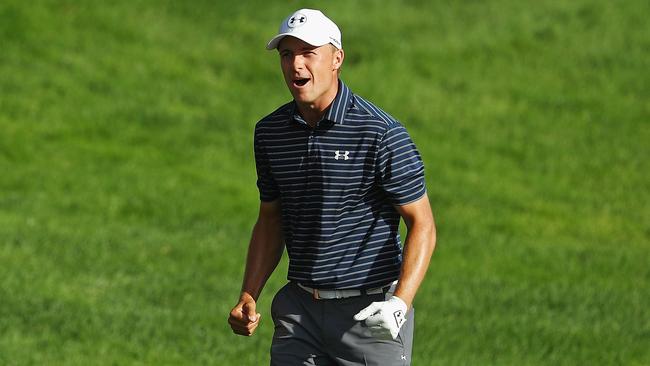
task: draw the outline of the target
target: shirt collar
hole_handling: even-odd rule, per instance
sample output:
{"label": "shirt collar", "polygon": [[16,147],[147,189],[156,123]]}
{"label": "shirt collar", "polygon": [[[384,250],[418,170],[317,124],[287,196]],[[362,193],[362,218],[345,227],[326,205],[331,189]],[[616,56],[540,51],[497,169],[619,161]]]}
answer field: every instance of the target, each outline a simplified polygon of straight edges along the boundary
{"label": "shirt collar", "polygon": [[[349,108],[351,101],[351,91],[339,78],[338,83],[338,90],[335,98],[323,117],[323,120],[328,120],[340,124],[344,124],[345,116],[346,113]],[[302,117],[299,115],[295,101],[294,100],[291,113],[294,120],[303,123],[305,123]]]}

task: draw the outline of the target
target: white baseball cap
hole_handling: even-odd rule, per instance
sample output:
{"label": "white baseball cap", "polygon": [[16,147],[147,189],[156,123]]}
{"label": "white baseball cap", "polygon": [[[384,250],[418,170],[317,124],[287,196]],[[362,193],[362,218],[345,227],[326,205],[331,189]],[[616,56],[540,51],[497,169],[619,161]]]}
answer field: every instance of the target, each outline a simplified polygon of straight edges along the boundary
{"label": "white baseball cap", "polygon": [[311,9],[300,9],[290,15],[282,22],[277,35],[268,42],[266,49],[271,50],[277,48],[279,43],[284,36],[292,36],[302,40],[310,45],[318,47],[330,43],[339,49],[342,49],[341,37],[341,33],[337,25],[320,11]]}

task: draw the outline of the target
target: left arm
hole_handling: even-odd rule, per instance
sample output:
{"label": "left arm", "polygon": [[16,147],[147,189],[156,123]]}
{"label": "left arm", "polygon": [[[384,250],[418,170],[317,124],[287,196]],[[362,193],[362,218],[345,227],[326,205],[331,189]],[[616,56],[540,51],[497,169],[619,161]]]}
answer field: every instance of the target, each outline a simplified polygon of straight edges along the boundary
{"label": "left arm", "polygon": [[428,199],[426,195],[414,202],[404,205],[395,207],[405,221],[407,228],[407,237],[405,241],[401,272],[396,289],[392,297],[385,301],[372,303],[354,316],[355,321],[364,321],[374,335],[380,338],[396,338],[402,325],[405,321],[405,314],[412,305],[415,295],[426,273],[435,245],[436,239],[435,226]]}
{"label": "left arm", "polygon": [[395,206],[405,223],[407,228],[407,235],[404,246],[402,267],[400,276],[396,290],[394,294],[405,302],[408,308],[412,307],[413,300],[429,266],[430,259],[434,250],[436,242],[436,232],[434,220],[427,195],[426,194],[421,198],[414,202],[401,206]]}
{"label": "left arm", "polygon": [[421,158],[405,129],[401,125],[387,130],[380,143],[377,168],[379,175],[379,184],[388,195],[396,210],[401,216],[407,226],[407,234],[402,255],[402,265],[397,287],[391,297],[383,301],[374,302],[354,315],[355,321],[364,321],[374,335],[380,338],[391,337],[395,340],[405,320],[405,315],[411,307],[418,289],[425,276],[436,243],[436,231],[433,217],[426,192],[416,201],[404,204],[398,203],[407,202],[414,194],[425,191],[424,176],[424,169]]}

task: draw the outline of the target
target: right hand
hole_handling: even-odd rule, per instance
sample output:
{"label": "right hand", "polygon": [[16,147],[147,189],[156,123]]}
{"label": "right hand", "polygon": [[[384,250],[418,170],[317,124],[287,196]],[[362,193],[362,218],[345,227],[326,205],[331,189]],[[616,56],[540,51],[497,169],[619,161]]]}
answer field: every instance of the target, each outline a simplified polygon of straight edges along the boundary
{"label": "right hand", "polygon": [[251,295],[244,293],[240,298],[239,302],[231,311],[228,321],[234,333],[239,335],[248,336],[252,335],[259,324],[261,314],[256,312],[256,302]]}

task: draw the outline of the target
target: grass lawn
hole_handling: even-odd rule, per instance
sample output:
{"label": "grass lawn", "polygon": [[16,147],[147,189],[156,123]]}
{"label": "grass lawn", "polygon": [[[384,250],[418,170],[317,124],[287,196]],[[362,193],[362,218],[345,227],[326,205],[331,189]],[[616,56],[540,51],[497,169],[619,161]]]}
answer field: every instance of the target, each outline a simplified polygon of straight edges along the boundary
{"label": "grass lawn", "polygon": [[262,324],[253,338],[233,336],[225,319],[237,300],[248,242],[258,206],[252,148],[253,124],[291,97],[283,84],[277,54],[263,50],[282,18],[299,7],[319,7],[341,26],[346,54],[342,78],[352,90],[383,108],[405,124],[423,156],[430,199],[438,225],[438,246],[427,277],[415,301],[417,325],[412,365],[650,365],[650,50],[649,3],[645,1],[483,1],[300,2],[116,1],[4,1],[0,3],[0,365],[266,365],[273,328],[269,312],[272,295],[286,280],[286,260],[272,276],[259,302]]}

